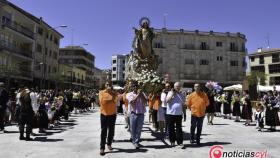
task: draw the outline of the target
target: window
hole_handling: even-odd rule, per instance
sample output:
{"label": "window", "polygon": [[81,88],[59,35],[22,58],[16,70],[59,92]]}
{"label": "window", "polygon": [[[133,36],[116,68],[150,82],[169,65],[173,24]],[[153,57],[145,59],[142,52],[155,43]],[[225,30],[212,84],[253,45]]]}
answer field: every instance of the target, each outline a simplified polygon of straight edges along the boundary
{"label": "window", "polygon": [[125,71],[125,67],[124,66],[122,70]]}
{"label": "window", "polygon": [[216,42],[216,47],[222,47],[222,42]]}
{"label": "window", "polygon": [[230,51],[238,51],[238,49],[235,43],[233,42],[231,42],[230,45]]}
{"label": "window", "polygon": [[205,43],[207,42],[201,42],[200,49],[203,50],[208,50],[209,48],[207,44]]}
{"label": "window", "polygon": [[5,16],[2,16],[2,23],[5,24],[10,24],[11,23],[11,19]]}
{"label": "window", "polygon": [[247,58],[243,57],[243,61],[242,64],[243,68],[247,69],[245,68],[247,68],[247,64],[246,59]]}
{"label": "window", "polygon": [[54,40],[53,39],[53,35],[51,33],[50,37],[50,41]]}
{"label": "window", "polygon": [[256,71],[265,73],[265,67],[263,66],[252,66],[251,69],[251,71]]}
{"label": "window", "polygon": [[112,78],[116,78],[116,74],[114,74],[113,73]]}
{"label": "window", "polygon": [[45,48],[45,54],[47,57],[48,53],[48,48]]}
{"label": "window", "polygon": [[185,44],[184,47],[184,49],[193,50],[194,49],[194,45],[192,44]]}
{"label": "window", "polygon": [[275,64],[273,65],[269,65],[269,74],[280,73],[280,64]]}
{"label": "window", "polygon": [[255,61],[255,57],[250,57],[250,61],[253,62]]}
{"label": "window", "polygon": [[279,54],[277,52],[276,54],[272,54],[272,62],[274,63],[279,62]]}
{"label": "window", "polygon": [[233,66],[238,66],[238,61],[236,60],[232,60],[231,62],[230,60],[230,65]]}
{"label": "window", "polygon": [[123,60],[123,64],[125,64],[125,60]]}
{"label": "window", "polygon": [[116,67],[113,67],[113,71],[116,71]]}
{"label": "window", "polygon": [[53,67],[53,73],[56,73],[57,72],[57,68],[55,67]]}
{"label": "window", "polygon": [[116,62],[115,58],[112,62],[114,65]]}
{"label": "window", "polygon": [[269,82],[270,80],[270,85],[279,85],[280,83],[280,77],[270,77]]}
{"label": "window", "polygon": [[53,52],[53,58],[56,59],[57,59],[57,52]]}
{"label": "window", "polygon": [[264,56],[259,56],[259,64],[264,64]]}
{"label": "window", "polygon": [[192,59],[185,59],[185,65],[193,65],[194,64],[194,60]]}
{"label": "window", "polygon": [[163,63],[163,59],[162,58],[158,58],[158,63],[161,64]]}
{"label": "window", "polygon": [[46,39],[50,38],[49,37],[49,33],[46,33]]}
{"label": "window", "polygon": [[242,46],[241,51],[244,52],[246,51],[245,44],[246,43],[242,43]]}
{"label": "window", "polygon": [[123,80],[125,78],[125,74],[123,74]]}
{"label": "window", "polygon": [[51,73],[51,66],[49,64],[48,69],[48,73]]}
{"label": "window", "polygon": [[217,56],[217,61],[222,61],[223,60],[222,56]]}
{"label": "window", "polygon": [[55,36],[54,41],[54,42],[57,46],[59,44],[58,40]]}
{"label": "window", "polygon": [[162,43],[156,42],[158,43],[155,43],[154,47],[157,48],[163,48],[163,47]]}
{"label": "window", "polygon": [[209,65],[209,61],[207,60],[200,60],[200,65]]}
{"label": "window", "polygon": [[41,35],[43,35],[43,29],[41,27],[37,27],[37,33]]}
{"label": "window", "polygon": [[37,52],[42,52],[42,46],[39,44],[37,44],[36,49]]}
{"label": "window", "polygon": [[49,53],[49,57],[52,57],[52,51],[50,49]]}

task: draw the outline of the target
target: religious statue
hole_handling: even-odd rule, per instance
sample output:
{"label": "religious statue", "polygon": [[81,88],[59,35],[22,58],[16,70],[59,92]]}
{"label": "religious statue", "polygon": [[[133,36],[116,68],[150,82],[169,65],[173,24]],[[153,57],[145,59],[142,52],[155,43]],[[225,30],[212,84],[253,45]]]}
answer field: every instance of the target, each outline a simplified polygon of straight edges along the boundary
{"label": "religious statue", "polygon": [[151,69],[156,70],[158,66],[157,57],[154,53],[153,50],[152,45],[152,41],[155,35],[154,34],[152,28],[150,28],[150,21],[148,18],[144,17],[140,19],[139,24],[140,24],[140,28],[139,30],[135,28],[134,27],[135,32],[135,36],[133,44],[134,53],[133,55],[135,63],[136,71],[143,69],[143,66],[149,68],[147,69]]}
{"label": "religious statue", "polygon": [[135,37],[133,41],[133,46],[132,44],[133,51],[130,55],[128,60],[127,67],[127,85],[125,86],[129,87],[129,82],[136,82],[141,86],[144,91],[149,93],[154,91],[158,91],[161,90],[162,86],[163,79],[157,75],[158,62],[158,58],[155,54],[153,50],[152,43],[155,36],[151,27],[150,29],[150,21],[148,18],[144,17],[139,20],[140,28],[138,29],[134,28],[135,33]]}

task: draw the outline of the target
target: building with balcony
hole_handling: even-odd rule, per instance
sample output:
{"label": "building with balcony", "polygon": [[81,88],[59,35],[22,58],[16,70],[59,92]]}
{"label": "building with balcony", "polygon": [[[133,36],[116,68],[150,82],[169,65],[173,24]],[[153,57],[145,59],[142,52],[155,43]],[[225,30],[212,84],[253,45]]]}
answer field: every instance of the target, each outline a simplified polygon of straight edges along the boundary
{"label": "building with balcony", "polygon": [[267,78],[266,81],[266,85],[272,85],[270,86],[276,85],[280,85],[280,48],[276,49],[258,49],[258,51],[256,52],[254,52],[248,55],[249,57],[249,61],[250,71],[256,71],[265,73]]}
{"label": "building with balcony", "polygon": [[240,83],[244,80],[246,73],[246,58],[247,52],[245,44],[246,44],[246,36],[240,33],[233,33],[225,32],[225,33],[209,31],[210,32],[205,32],[197,30],[193,31],[189,31],[181,29],[179,30],[168,30],[164,28],[162,29],[154,29],[155,37],[153,41],[153,49],[158,58],[159,66],[157,70],[160,76],[169,75],[172,82],[179,81],[184,84],[185,87],[192,87],[194,83],[205,83],[210,80],[218,82],[222,85],[228,85]]}
{"label": "building with balcony", "polygon": [[[55,77],[57,72],[58,62],[58,57],[59,40],[63,37],[60,33],[55,30],[40,18],[38,18],[20,8],[8,1],[2,0],[0,3],[0,18],[1,22],[0,33],[0,60],[1,74],[0,79],[5,82],[9,83],[9,85],[17,87],[20,84],[34,86],[38,86],[42,85],[42,81],[49,85],[49,86],[45,86],[50,88],[50,84],[52,82],[54,88]],[[52,57],[50,58],[43,55],[43,49],[51,50],[54,52]],[[52,35],[52,42],[50,42],[45,38],[44,33],[44,29]],[[45,67],[45,71],[43,71],[43,66]],[[53,76],[52,78],[49,76]]]}
{"label": "building with balcony", "polygon": [[70,89],[68,88],[75,89],[81,89],[85,87],[85,81],[86,71],[80,68],[76,67],[71,67],[73,66],[63,64],[59,64],[59,68],[58,70],[60,78],[58,81],[61,83],[60,88],[65,89]]}
{"label": "building with balcony", "polygon": [[75,67],[82,69],[86,71],[85,80],[85,86],[89,88],[93,88],[94,86],[94,74],[95,56],[82,47],[78,46],[68,46],[64,48],[60,48],[59,53],[59,64],[63,64],[68,65],[74,68]]}
{"label": "building with balcony", "polygon": [[112,70],[112,83],[115,85],[124,86],[125,80],[125,67],[127,62],[128,56],[129,55],[113,55],[112,57],[112,61],[111,63],[112,67],[111,72]]}

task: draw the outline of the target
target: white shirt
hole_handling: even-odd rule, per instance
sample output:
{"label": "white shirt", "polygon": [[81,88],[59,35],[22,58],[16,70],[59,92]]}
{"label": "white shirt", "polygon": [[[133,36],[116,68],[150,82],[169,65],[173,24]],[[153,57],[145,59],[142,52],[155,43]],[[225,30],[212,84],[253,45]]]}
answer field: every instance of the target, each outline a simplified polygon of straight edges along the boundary
{"label": "white shirt", "polygon": [[20,98],[21,92],[18,92],[16,95],[16,104],[20,106],[21,105]]}
{"label": "white shirt", "polygon": [[37,112],[39,108],[38,104],[38,100],[39,96],[38,93],[34,92],[32,92],[30,93],[31,103],[32,107],[34,112]]}
{"label": "white shirt", "polygon": [[166,108],[167,107],[167,103],[166,98],[167,100],[167,94],[164,92],[162,92],[161,95],[161,103],[162,101],[161,107]]}

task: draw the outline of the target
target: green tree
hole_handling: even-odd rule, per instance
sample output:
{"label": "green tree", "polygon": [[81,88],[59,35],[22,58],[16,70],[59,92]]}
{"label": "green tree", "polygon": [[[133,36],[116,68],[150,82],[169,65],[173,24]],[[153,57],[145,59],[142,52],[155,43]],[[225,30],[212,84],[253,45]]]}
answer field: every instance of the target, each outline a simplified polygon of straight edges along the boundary
{"label": "green tree", "polygon": [[256,71],[252,71],[248,77],[247,75],[247,78],[249,86],[249,94],[251,99],[253,100],[257,100],[259,96],[257,90],[258,81],[260,85],[265,85],[266,78],[266,74],[262,72]]}

